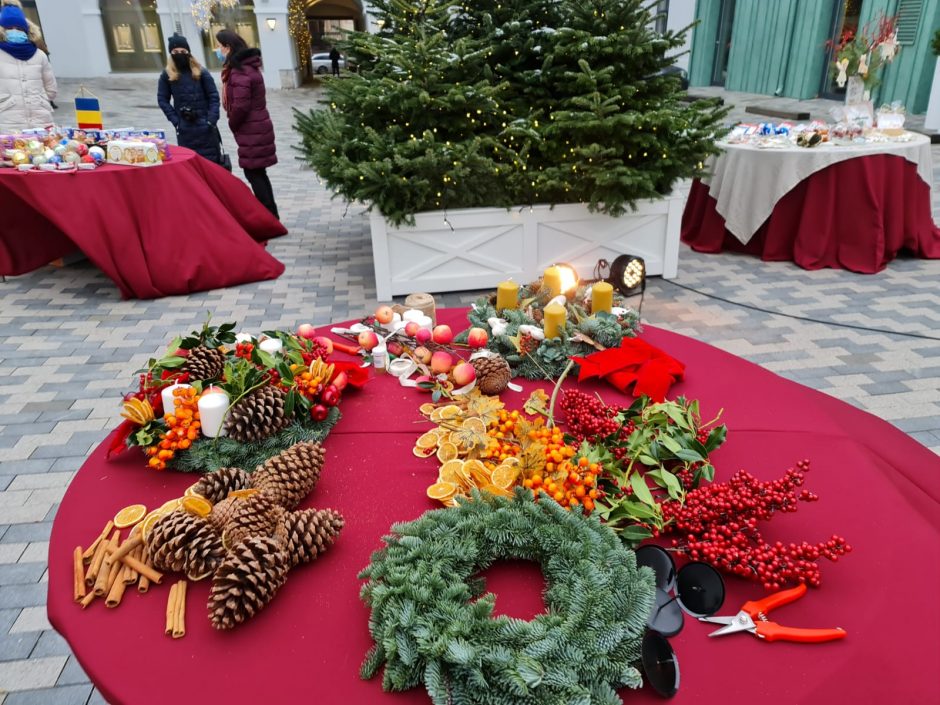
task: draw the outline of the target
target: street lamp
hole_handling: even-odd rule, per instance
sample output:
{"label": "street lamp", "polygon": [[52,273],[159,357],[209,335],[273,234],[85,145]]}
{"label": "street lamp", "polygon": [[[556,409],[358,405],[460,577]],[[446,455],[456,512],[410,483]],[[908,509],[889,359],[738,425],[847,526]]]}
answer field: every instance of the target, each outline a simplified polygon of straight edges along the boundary
{"label": "street lamp", "polygon": [[275,31],[277,22],[276,18],[270,17],[265,20],[267,26],[270,31]]}

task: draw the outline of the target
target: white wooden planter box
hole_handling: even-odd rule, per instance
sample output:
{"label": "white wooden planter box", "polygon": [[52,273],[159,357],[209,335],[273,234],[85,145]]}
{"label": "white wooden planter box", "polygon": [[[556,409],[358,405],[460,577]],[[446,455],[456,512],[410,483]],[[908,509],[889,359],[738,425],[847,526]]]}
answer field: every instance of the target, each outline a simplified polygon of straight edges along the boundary
{"label": "white wooden planter box", "polygon": [[672,278],[676,277],[681,217],[688,191],[686,184],[665,198],[640,202],[636,211],[617,218],[589,212],[586,206],[578,204],[513,208],[483,208],[417,213],[415,226],[398,228],[388,225],[383,216],[374,209],[370,216],[377,295],[380,301],[399,295],[422,291],[434,293],[493,288],[500,282],[510,278],[521,283],[533,282],[550,265],[563,262],[574,266],[581,277],[591,277],[598,259],[612,260],[622,254],[632,254],[645,258],[648,274]]}

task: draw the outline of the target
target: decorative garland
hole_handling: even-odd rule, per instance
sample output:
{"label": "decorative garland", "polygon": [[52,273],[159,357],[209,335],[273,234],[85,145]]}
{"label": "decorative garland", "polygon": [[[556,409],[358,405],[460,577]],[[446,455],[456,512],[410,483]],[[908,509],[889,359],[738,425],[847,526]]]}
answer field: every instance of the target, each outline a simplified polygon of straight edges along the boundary
{"label": "decorative garland", "polygon": [[[618,346],[624,337],[634,337],[639,329],[639,318],[634,310],[625,308],[622,296],[614,295],[614,306],[619,315],[601,312],[592,315],[590,308],[590,285],[582,285],[565,297],[567,320],[564,334],[558,338],[546,339],[542,336],[543,308],[552,300],[539,281],[519,288],[519,308],[496,311],[494,297],[482,297],[471,308],[468,318],[472,326],[482,328],[489,334],[488,348],[506,358],[514,375],[530,379],[555,380],[563,374],[571,356],[585,356],[598,350]],[[465,333],[457,338],[458,342],[465,342]]]}
{"label": "decorative garland", "polygon": [[[540,705],[577,702],[620,705],[616,688],[641,686],[641,675],[635,666],[655,591],[651,571],[636,566],[634,554],[623,546],[616,534],[596,520],[568,511],[544,495],[536,503],[528,492],[518,488],[514,498],[508,499],[474,492],[471,500],[459,499],[455,507],[427,512],[415,521],[396,525],[360,577],[368,579],[360,595],[371,609],[370,632],[375,642],[361,667],[361,677],[372,678],[384,664],[383,689],[400,692],[424,684],[434,704],[479,702],[484,691],[487,704]],[[538,561],[545,575],[547,612],[529,621],[493,615],[495,598],[475,575],[501,558]]]}

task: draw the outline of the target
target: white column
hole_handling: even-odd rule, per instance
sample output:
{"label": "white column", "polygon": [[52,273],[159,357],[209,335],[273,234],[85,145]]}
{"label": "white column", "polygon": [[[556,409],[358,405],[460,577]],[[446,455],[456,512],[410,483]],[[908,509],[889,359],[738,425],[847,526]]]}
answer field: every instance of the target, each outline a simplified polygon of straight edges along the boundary
{"label": "white column", "polygon": [[940,132],[940,58],[935,59],[935,67],[932,85],[924,125],[927,130]]}
{"label": "white column", "polygon": [[[667,30],[677,31],[691,25],[695,20],[695,0],[669,0],[667,20]],[[674,64],[687,71],[689,67],[689,53],[691,49],[692,31],[691,28],[686,35],[685,44],[671,53],[683,55],[676,58]]]}
{"label": "white column", "polygon": [[[264,70],[264,76],[266,87],[275,89],[299,87],[301,80],[300,72],[288,26],[288,0],[256,0],[254,11],[257,24],[260,48],[262,55]],[[270,29],[268,20],[273,20],[274,30]]]}
{"label": "white column", "polygon": [[37,0],[37,7],[42,23],[43,34],[53,57],[53,67],[56,75],[63,78],[86,78],[107,75],[111,70],[104,30],[98,0]]}

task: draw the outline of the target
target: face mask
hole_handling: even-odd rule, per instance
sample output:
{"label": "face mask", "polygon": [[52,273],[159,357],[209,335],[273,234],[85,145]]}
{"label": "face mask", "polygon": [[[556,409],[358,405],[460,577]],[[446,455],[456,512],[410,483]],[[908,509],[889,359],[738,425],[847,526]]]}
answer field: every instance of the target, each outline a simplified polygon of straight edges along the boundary
{"label": "face mask", "polygon": [[177,69],[182,71],[190,69],[190,56],[187,54],[172,54],[171,57]]}
{"label": "face mask", "polygon": [[25,43],[28,41],[28,37],[26,33],[20,30],[14,29],[8,29],[6,32],[6,41],[10,43]]}
{"label": "face mask", "polygon": [[223,62],[226,60],[226,56],[223,53],[221,48],[216,48],[215,53],[219,61]]}

